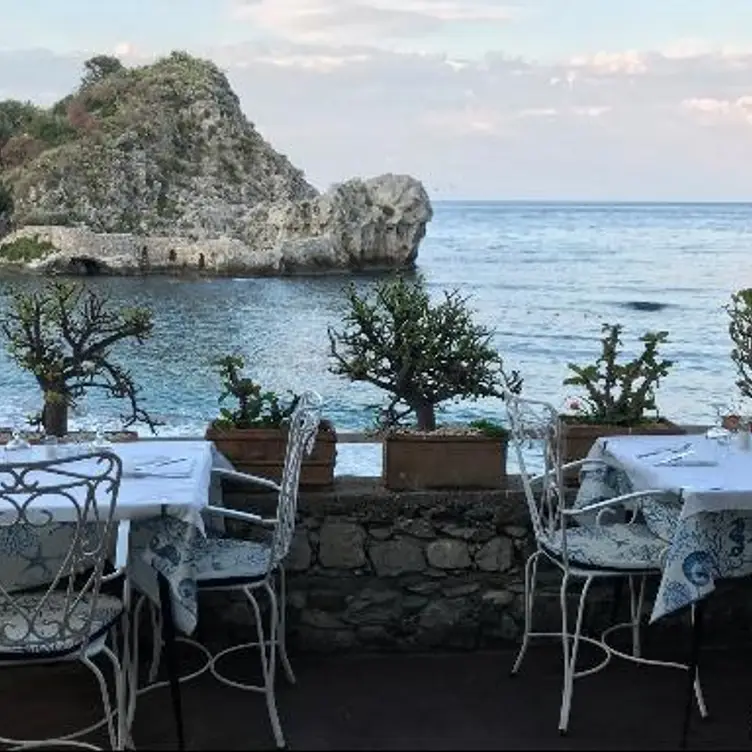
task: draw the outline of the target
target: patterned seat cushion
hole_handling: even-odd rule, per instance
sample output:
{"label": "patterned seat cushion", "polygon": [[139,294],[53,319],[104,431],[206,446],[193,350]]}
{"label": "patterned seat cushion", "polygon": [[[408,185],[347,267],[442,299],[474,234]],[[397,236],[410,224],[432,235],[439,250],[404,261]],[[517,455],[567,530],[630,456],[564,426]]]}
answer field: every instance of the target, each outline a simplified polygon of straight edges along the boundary
{"label": "patterned seat cushion", "polygon": [[194,572],[197,582],[206,584],[220,580],[256,580],[264,577],[269,570],[271,551],[268,543],[217,537],[196,539],[192,551]]}
{"label": "patterned seat cushion", "polygon": [[[656,536],[643,524],[620,524],[580,527],[567,527],[566,538],[568,558],[571,565],[609,569],[630,570],[661,569],[662,556],[668,544]],[[546,541],[541,541],[545,548],[558,557],[562,557],[562,532],[560,529]]]}
{"label": "patterned seat cushion", "polygon": [[[34,623],[34,631],[29,631],[29,620],[45,597],[45,593],[30,593],[13,596],[12,600],[0,600],[0,661],[31,655],[64,655],[78,650],[86,641],[82,639],[80,632],[91,610],[91,598],[85,595],[70,613],[68,626],[62,624],[66,605],[66,595],[61,592],[52,594],[47,598]],[[89,643],[93,642],[107,632],[124,610],[122,603],[118,598],[100,594],[97,599],[92,621],[89,630]]]}

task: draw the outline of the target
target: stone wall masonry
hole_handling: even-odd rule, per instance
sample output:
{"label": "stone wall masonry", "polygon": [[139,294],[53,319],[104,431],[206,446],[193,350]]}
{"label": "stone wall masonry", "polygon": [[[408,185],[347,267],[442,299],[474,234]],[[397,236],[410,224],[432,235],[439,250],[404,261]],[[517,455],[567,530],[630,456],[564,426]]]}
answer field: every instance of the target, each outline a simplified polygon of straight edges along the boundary
{"label": "stone wall masonry", "polygon": [[[288,587],[288,641],[294,648],[316,651],[363,650],[417,651],[431,648],[474,649],[508,646],[520,640],[523,622],[524,563],[534,544],[524,500],[518,486],[506,491],[389,492],[375,479],[339,478],[332,492],[302,494],[294,542],[286,563]],[[227,603],[227,594],[214,595],[214,605],[202,604],[201,621],[204,638],[238,632],[230,638],[247,639],[249,611],[244,605]],[[558,570],[541,565],[535,615],[536,629],[552,631],[560,630]],[[588,597],[587,624],[596,630],[612,621],[613,585],[596,581]],[[238,509],[272,512],[275,497],[229,492],[225,502]],[[738,596],[714,598],[710,621],[740,623]],[[673,635],[678,627],[688,640],[685,614],[650,628],[651,634]],[[575,588],[569,602],[573,620],[576,597]],[[752,624],[750,608],[744,605],[746,624]],[[622,597],[622,613],[626,615],[627,597]]]}

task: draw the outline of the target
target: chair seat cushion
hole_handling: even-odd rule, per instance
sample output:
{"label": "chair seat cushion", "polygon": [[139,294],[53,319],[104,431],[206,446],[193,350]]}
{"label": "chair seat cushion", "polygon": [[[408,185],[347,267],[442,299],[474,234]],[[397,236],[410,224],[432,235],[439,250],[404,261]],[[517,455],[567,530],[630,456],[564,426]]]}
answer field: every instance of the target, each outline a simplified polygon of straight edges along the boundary
{"label": "chair seat cushion", "polygon": [[[652,533],[646,525],[637,523],[627,524],[619,524],[579,527],[567,527],[566,532],[567,553],[570,564],[585,567],[618,570],[660,570],[663,556],[667,543]],[[551,553],[560,558],[563,550],[561,529],[540,543]]]}
{"label": "chair seat cushion", "polygon": [[[15,594],[11,599],[0,599],[0,660],[41,656],[60,656],[74,652],[87,642],[92,643],[106,633],[124,611],[121,599],[99,593],[96,602],[88,638],[83,640],[80,632],[91,610],[91,598],[83,595],[78,604],[68,612],[68,625],[63,624],[67,600],[65,593],[54,593],[45,599],[46,593]],[[30,620],[43,601],[44,602],[30,631]]]}
{"label": "chair seat cushion", "polygon": [[252,581],[263,578],[269,570],[271,549],[268,543],[258,542],[228,538],[217,537],[196,539],[192,552],[195,578],[199,585],[228,580]]}

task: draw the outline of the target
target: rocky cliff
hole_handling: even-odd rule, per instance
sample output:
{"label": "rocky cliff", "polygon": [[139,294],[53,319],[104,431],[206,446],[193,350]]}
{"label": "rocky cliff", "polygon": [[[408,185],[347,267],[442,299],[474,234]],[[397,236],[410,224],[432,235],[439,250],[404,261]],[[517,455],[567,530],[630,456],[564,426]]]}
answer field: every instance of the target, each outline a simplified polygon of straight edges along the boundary
{"label": "rocky cliff", "polygon": [[80,88],[47,111],[18,103],[0,103],[0,181],[10,188],[12,214],[6,208],[3,226],[16,230],[0,240],[0,262],[39,272],[93,270],[114,274],[193,270],[231,274],[284,273],[296,271],[405,266],[413,263],[432,211],[424,186],[409,176],[386,175],[367,180],[353,179],[320,195],[286,157],[276,152],[246,119],[224,74],[212,63],[175,53],[153,65],[128,70],[111,58],[96,58]]}

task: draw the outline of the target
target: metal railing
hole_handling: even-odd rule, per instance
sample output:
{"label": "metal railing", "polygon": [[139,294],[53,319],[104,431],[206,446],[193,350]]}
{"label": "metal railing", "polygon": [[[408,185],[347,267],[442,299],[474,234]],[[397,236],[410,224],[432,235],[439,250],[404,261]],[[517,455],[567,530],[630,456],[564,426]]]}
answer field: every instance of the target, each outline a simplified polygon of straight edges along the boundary
{"label": "metal railing", "polygon": [[[380,436],[364,432],[350,431],[337,431],[337,442],[344,444],[359,444],[363,443],[372,444],[380,444],[384,440]],[[200,440],[204,439],[204,435],[164,436],[154,436],[147,435],[139,437],[139,440],[175,441]],[[706,425],[688,424],[677,424],[677,428],[690,434],[696,434],[705,432],[710,426]]]}

